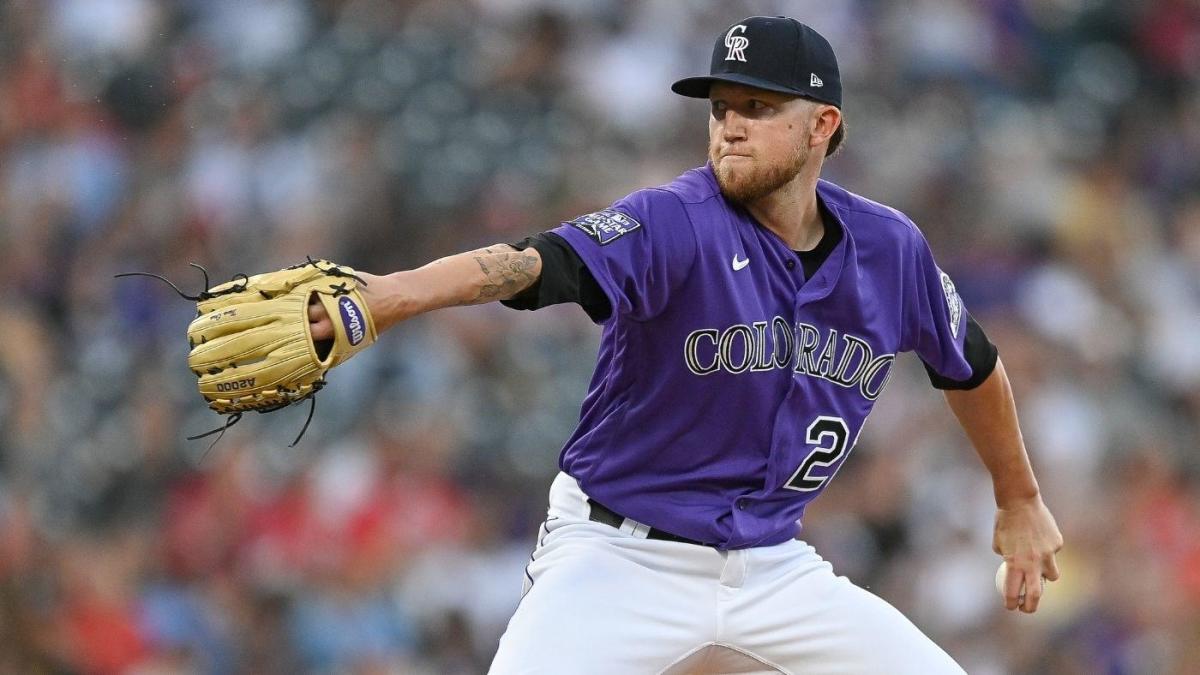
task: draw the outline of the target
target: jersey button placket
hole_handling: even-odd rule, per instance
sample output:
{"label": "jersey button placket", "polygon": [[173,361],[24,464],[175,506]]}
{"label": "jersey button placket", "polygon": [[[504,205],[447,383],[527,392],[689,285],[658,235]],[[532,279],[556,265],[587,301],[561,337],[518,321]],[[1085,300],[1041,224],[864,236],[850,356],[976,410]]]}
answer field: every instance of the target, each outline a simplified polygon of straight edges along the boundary
{"label": "jersey button placket", "polygon": [[788,258],[785,263],[785,267],[789,270],[794,270],[796,266],[796,262],[793,258]]}

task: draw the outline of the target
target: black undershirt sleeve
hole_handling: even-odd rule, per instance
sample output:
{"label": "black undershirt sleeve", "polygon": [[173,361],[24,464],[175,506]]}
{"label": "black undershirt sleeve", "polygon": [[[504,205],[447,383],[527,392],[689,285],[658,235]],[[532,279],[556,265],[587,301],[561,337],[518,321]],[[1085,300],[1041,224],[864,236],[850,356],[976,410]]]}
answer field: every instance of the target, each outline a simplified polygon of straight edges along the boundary
{"label": "black undershirt sleeve", "polygon": [[552,305],[566,303],[578,303],[593,321],[599,323],[609,318],[611,314],[611,304],[600,286],[577,253],[562,237],[549,232],[543,232],[510,245],[519,250],[534,248],[541,255],[542,269],[538,281],[511,299],[500,301],[507,307],[522,310],[533,310]]}
{"label": "black undershirt sleeve", "polygon": [[964,356],[972,369],[972,376],[964,381],[958,381],[940,376],[927,364],[923,363],[931,384],[937,389],[946,390],[967,390],[976,388],[986,380],[994,370],[998,357],[998,350],[990,341],[980,326],[968,312],[966,332],[964,340]]}

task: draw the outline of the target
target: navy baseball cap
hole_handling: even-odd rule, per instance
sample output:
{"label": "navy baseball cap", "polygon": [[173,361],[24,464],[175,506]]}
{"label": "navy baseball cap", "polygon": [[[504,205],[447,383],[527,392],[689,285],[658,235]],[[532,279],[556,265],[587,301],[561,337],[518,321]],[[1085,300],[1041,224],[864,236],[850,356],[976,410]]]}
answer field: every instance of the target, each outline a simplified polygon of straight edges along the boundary
{"label": "navy baseball cap", "polygon": [[716,81],[742,84],[772,91],[798,96],[841,107],[841,82],[836,58],[830,43],[812,28],[792,18],[755,16],[746,18],[726,29],[717,39],[713,52],[709,75],[685,78],[674,83],[671,88],[676,94],[696,98],[708,98],[710,85]]}

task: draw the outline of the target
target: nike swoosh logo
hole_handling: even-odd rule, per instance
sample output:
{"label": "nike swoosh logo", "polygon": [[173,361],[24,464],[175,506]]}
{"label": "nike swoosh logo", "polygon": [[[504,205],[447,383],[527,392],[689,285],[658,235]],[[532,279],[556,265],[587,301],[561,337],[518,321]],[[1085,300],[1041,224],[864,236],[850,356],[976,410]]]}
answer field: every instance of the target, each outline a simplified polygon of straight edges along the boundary
{"label": "nike swoosh logo", "polygon": [[748,258],[743,260],[738,260],[738,254],[735,254],[732,261],[732,266],[733,270],[737,271],[742,269],[746,267],[750,262]]}

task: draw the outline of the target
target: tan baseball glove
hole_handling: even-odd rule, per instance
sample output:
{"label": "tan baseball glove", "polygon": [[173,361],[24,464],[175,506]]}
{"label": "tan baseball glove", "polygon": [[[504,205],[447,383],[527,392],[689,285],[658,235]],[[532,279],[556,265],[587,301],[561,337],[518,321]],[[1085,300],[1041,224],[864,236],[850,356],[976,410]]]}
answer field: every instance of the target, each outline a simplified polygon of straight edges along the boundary
{"label": "tan baseball glove", "polygon": [[[198,379],[198,389],[212,410],[228,416],[224,426],[209,433],[226,430],[247,411],[271,412],[310,398],[325,385],[325,373],[372,344],[378,335],[360,289],[366,283],[350,268],[323,260],[311,260],[274,272],[239,277],[191,296],[180,294],[197,302],[197,316],[188,327],[189,354],[188,365]],[[313,341],[307,309],[310,302],[322,302],[334,326],[334,339]]]}

